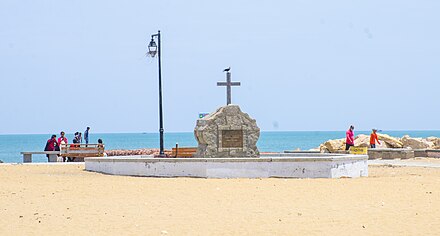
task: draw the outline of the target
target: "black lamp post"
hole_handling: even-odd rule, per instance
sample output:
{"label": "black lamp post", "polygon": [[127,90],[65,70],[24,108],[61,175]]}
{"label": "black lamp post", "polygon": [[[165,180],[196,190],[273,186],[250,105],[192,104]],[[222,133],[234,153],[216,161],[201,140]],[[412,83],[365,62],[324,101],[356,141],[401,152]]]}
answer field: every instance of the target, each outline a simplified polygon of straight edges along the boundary
{"label": "black lamp post", "polygon": [[[149,50],[148,54],[152,57],[156,56],[157,53],[158,57],[158,63],[159,85],[159,123],[160,129],[159,127],[160,139],[160,150],[159,157],[165,157],[164,150],[164,141],[163,134],[164,136],[163,120],[162,99],[162,90],[161,69],[161,51],[160,47],[161,43],[160,36],[160,31],[157,32],[159,33],[151,35],[151,40],[148,46],[148,50]],[[158,45],[154,40],[154,37],[157,37],[158,41]]]}

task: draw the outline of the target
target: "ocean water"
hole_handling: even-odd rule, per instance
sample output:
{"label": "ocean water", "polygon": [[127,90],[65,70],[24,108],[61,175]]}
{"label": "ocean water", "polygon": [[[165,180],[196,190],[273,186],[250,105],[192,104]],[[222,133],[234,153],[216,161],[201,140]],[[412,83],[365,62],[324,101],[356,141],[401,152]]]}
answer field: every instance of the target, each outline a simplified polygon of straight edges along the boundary
{"label": "ocean water", "polygon": [[[265,152],[281,152],[285,150],[293,150],[298,148],[305,150],[317,147],[322,143],[330,139],[345,138],[345,131],[290,131],[288,132],[261,132],[260,138],[257,144],[260,151]],[[22,157],[19,152],[26,151],[43,151],[45,146],[46,141],[50,138],[50,134],[31,134],[27,135],[0,135],[0,160],[7,163],[18,163],[22,162]],[[127,149],[150,148],[159,148],[159,133],[107,133],[99,134],[91,133],[90,136],[91,143],[97,143],[98,138],[102,138],[107,149]],[[187,132],[183,133],[165,133],[164,140],[166,149],[173,148],[177,142],[181,146],[197,146],[197,143],[192,132]],[[426,137],[433,136],[440,137],[440,131],[384,131],[380,133],[388,134],[395,137],[401,137],[407,134],[413,137]],[[47,162],[45,155],[33,155],[33,162]],[[362,134],[370,134],[370,131],[355,131],[355,135]],[[73,139],[73,134],[65,134],[69,142]]]}

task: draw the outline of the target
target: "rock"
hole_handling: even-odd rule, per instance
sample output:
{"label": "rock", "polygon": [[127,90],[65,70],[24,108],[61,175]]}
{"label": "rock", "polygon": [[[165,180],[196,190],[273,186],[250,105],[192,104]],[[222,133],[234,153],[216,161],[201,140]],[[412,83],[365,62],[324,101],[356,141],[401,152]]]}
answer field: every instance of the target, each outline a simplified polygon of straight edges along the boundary
{"label": "rock", "polygon": [[324,143],[323,146],[329,151],[327,152],[333,153],[338,151],[345,150],[345,139],[343,138],[341,139],[329,140]]}
{"label": "rock", "polygon": [[0,162],[0,163],[4,163],[1,159]]}
{"label": "rock", "polygon": [[326,148],[324,144],[321,144],[319,147],[319,151],[322,153],[329,153],[330,151]]}
{"label": "rock", "polygon": [[390,148],[390,147],[385,141],[381,141],[380,144],[376,144],[376,148]]}
{"label": "rock", "polygon": [[410,136],[406,135],[404,136],[403,136],[401,140],[404,148],[419,149],[423,149],[432,148],[434,147],[434,143],[427,140],[428,139],[416,138],[411,138]]}
{"label": "rock", "polygon": [[436,137],[428,137],[426,140],[433,143],[433,145],[432,149],[440,149],[440,138]]}
{"label": "rock", "polygon": [[435,142],[430,141],[426,139],[422,139],[423,141],[422,142],[426,144],[427,145],[428,145],[427,149],[432,149],[436,146],[435,143]]}
{"label": "rock", "polygon": [[370,137],[367,135],[361,134],[357,136],[356,136],[354,140],[354,145],[357,147],[368,147],[370,146],[369,141]]}
{"label": "rock", "polygon": [[197,120],[196,126],[194,130],[194,134],[198,142],[198,149],[194,156],[200,158],[217,158],[240,157],[259,157],[260,154],[256,144],[260,135],[260,130],[257,125],[256,120],[251,118],[247,113],[242,112],[239,106],[231,104],[219,108],[218,110],[202,118]]}
{"label": "rock", "polygon": [[390,136],[386,134],[381,134],[377,133],[378,139],[381,141],[385,142],[388,147],[391,148],[401,148],[403,147],[403,143],[398,139]]}
{"label": "rock", "polygon": [[431,136],[426,138],[427,141],[435,143],[438,139],[439,141],[439,138],[437,137]]}

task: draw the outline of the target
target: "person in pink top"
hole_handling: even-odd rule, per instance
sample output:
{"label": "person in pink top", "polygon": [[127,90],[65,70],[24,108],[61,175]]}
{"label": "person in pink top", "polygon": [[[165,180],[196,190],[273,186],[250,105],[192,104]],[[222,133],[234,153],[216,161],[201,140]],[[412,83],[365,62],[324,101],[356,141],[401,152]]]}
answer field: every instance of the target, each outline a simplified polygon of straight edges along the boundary
{"label": "person in pink top", "polygon": [[[68,139],[65,137],[65,133],[66,132],[62,131],[60,132],[60,136],[57,141],[58,145],[58,147],[61,147],[62,144],[66,144],[68,143]],[[65,162],[65,157],[63,157],[63,162]]]}
{"label": "person in pink top", "polygon": [[354,127],[352,124],[348,130],[347,129],[346,136],[346,149],[344,150],[349,150],[351,146],[354,146]]}
{"label": "person in pink top", "polygon": [[63,131],[61,131],[60,136],[58,139],[58,145],[61,145],[63,141],[64,145],[65,144],[69,143],[68,142],[67,138],[65,136],[65,132]]}

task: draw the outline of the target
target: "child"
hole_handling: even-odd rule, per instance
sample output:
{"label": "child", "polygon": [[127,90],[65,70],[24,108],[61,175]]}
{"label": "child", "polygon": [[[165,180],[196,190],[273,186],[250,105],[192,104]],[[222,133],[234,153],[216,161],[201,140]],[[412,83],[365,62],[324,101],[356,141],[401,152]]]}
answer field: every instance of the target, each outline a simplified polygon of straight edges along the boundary
{"label": "child", "polygon": [[[102,148],[103,151],[104,149],[104,145],[102,139],[98,139],[98,148]],[[103,156],[106,157],[107,157],[107,155],[104,151],[103,153]]]}

